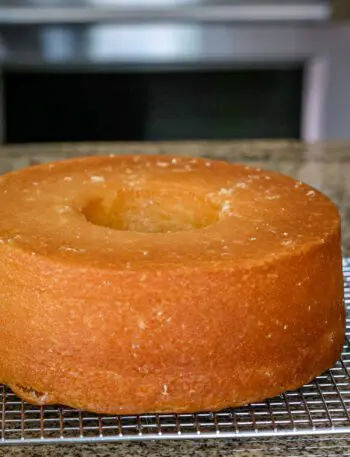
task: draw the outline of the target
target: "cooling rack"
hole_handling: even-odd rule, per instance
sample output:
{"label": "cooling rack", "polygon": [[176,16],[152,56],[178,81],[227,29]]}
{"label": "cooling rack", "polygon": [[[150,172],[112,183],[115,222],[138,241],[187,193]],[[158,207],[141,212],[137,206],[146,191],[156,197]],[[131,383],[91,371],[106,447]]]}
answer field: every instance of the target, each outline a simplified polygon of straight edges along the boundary
{"label": "cooling rack", "polygon": [[347,329],[347,337],[341,360],[331,369],[297,391],[289,391],[280,396],[244,407],[216,412],[202,412],[195,414],[150,414],[126,416],[110,416],[98,415],[61,406],[53,406],[37,407],[22,401],[6,386],[0,385],[1,419],[1,433],[0,444],[58,443],[85,442],[100,442],[134,440],[216,438],[237,438],[306,435],[324,435],[350,433],[350,258],[344,260],[345,292],[345,300],[348,312]]}

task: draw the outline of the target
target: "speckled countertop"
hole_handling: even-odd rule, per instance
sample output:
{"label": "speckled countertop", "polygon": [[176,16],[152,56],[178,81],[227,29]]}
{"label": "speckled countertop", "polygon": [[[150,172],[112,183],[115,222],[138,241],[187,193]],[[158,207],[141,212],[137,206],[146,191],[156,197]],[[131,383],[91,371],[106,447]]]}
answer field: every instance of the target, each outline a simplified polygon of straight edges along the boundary
{"label": "speckled countertop", "polygon": [[[350,143],[307,145],[291,141],[249,141],[245,142],[147,143],[122,143],[39,145],[0,147],[0,174],[16,169],[35,164],[77,156],[113,154],[137,154],[150,153],[201,156],[243,163],[262,168],[277,170],[306,182],[327,194],[338,206],[342,214],[343,226],[343,249],[344,255],[350,256]],[[186,455],[197,457],[223,457],[235,455],[242,457],[283,456],[341,456],[350,455],[350,435],[337,437],[304,437],[269,439],[176,441],[160,442],[138,442],[91,445],[71,445],[8,447],[0,447],[0,456],[13,457],[22,456],[30,457],[53,456],[64,457],[116,456],[127,457],[143,455],[158,457]]]}

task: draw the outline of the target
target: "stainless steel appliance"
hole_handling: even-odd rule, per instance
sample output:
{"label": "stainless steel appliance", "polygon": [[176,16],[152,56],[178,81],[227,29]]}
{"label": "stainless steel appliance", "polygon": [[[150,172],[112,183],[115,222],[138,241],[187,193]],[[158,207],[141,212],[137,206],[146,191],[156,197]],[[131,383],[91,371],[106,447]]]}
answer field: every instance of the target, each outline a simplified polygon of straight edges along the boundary
{"label": "stainless steel appliance", "polygon": [[[300,136],[306,140],[316,140],[349,139],[350,99],[350,60],[348,56],[348,47],[350,43],[350,27],[345,23],[332,23],[333,8],[329,0],[288,1],[246,0],[217,1],[193,0],[83,0],[72,2],[61,0],[28,0],[8,1],[0,0],[0,74],[7,71],[28,72],[32,70],[79,72],[111,72],[134,71],[139,73],[154,68],[169,72],[185,69],[197,70],[202,69],[238,68],[248,70],[261,66],[272,69],[282,65],[296,64],[303,67],[303,78],[301,90]],[[0,127],[2,141],[6,140],[5,97],[6,87],[1,87],[2,111]]]}

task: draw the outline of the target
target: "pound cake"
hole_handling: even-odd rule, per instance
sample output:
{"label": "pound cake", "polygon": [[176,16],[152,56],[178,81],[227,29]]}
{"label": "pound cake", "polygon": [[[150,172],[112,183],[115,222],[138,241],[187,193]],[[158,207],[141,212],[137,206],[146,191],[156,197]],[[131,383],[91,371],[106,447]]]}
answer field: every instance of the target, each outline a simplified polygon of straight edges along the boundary
{"label": "pound cake", "polygon": [[335,205],[317,190],[281,174],[224,162],[180,157],[143,155],[81,158],[33,167],[10,173],[0,177],[0,382],[9,385],[21,398],[36,404],[59,403],[100,413],[129,414],[152,412],[192,412],[200,410],[217,410],[261,400],[301,386],[333,365],[341,354],[345,325],[339,215]]}

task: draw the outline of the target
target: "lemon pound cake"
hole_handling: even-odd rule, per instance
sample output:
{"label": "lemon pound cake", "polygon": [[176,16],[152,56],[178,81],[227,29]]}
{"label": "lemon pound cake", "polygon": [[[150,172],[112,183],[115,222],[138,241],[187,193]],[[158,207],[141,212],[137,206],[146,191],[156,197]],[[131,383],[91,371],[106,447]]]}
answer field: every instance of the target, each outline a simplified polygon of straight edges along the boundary
{"label": "lemon pound cake", "polygon": [[201,159],[146,155],[83,158],[42,165],[10,173],[0,178],[0,382],[8,385],[23,399],[40,404],[59,403],[100,413],[191,412],[201,410],[217,410],[267,398],[302,385],[334,364],[340,355],[344,337],[344,313],[339,213],[333,203],[319,192],[286,176],[239,165]]}

